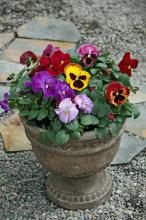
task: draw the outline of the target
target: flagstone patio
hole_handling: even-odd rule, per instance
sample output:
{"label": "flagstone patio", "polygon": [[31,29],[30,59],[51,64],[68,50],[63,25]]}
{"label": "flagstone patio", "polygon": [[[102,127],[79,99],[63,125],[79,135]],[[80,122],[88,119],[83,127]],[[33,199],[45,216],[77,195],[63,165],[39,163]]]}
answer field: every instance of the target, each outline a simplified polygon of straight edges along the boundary
{"label": "flagstone patio", "polygon": [[[52,43],[56,46],[63,48],[65,50],[75,48],[76,42],[80,39],[80,35],[74,24],[70,22],[59,20],[61,19],[54,19],[46,17],[37,17],[29,22],[21,26],[17,30],[17,34],[9,33],[4,36],[4,34],[0,35],[1,42],[0,47],[3,51],[2,56],[3,59],[0,60],[0,97],[2,97],[4,92],[8,90],[8,87],[3,86],[8,83],[7,78],[9,74],[14,72],[17,73],[23,69],[23,66],[19,62],[19,58],[22,53],[27,50],[34,51],[36,54],[41,55],[43,49],[47,44]],[[127,163],[136,155],[142,150],[146,147],[146,141],[145,141],[139,137],[146,138],[146,123],[145,125],[146,117],[146,105],[139,104],[141,112],[140,118],[136,120],[128,119],[126,126],[126,130],[132,134],[136,135],[141,137],[129,136],[126,132],[124,136],[123,136],[120,148],[112,164],[116,164]],[[1,132],[5,147],[7,151],[17,151],[30,150],[31,148],[30,143],[27,141],[22,124],[16,124],[14,118],[14,124],[12,121],[14,117],[10,118],[5,122],[1,122],[0,127],[0,132]],[[146,102],[146,91],[145,86],[140,86],[140,89],[136,95],[132,94],[130,97],[131,102],[136,103],[141,103]],[[17,136],[17,139],[14,137]],[[0,113],[2,113],[1,109]],[[12,134],[12,130],[14,131]]]}

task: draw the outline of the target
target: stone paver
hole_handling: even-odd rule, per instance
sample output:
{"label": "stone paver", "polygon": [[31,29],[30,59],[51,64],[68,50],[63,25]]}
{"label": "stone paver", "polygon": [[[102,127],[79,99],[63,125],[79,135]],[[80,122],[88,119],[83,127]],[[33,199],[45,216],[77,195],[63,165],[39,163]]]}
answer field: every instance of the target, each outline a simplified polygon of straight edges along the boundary
{"label": "stone paver", "polygon": [[132,93],[129,98],[130,102],[133,103],[137,103],[146,102],[146,87],[144,86],[140,86],[139,89],[136,94],[134,94]]}
{"label": "stone paver", "polygon": [[0,36],[0,48],[2,48],[14,39],[14,33],[12,32],[10,33],[1,33]]}
{"label": "stone paver", "polygon": [[126,123],[126,130],[131,133],[142,137],[145,138],[146,138],[146,103],[144,104],[138,105],[140,112],[140,117],[135,120],[132,119],[134,118],[129,118]]}
{"label": "stone paver", "polygon": [[4,144],[6,150],[12,152],[28,150],[30,150],[32,149],[31,145],[29,141],[26,137],[24,130],[24,128],[22,124],[18,115],[14,115],[12,116],[3,122],[0,123],[0,133],[1,133]]}
{"label": "stone paver", "polygon": [[32,51],[38,55],[41,55],[43,51],[44,48],[49,44],[53,44],[53,45],[61,48],[65,50],[69,49],[73,49],[75,47],[75,43],[64,42],[56,41],[52,41],[40,40],[32,39],[16,38],[9,46],[4,52],[4,55],[6,59],[16,62],[19,62],[20,55],[25,51],[29,51],[28,50]]}
{"label": "stone paver", "polygon": [[37,17],[33,19],[27,23],[18,28],[17,32],[19,37],[29,38],[38,39],[54,40],[59,41],[73,42],[77,42],[80,38],[80,36],[79,32],[76,28],[74,24],[71,22],[53,18],[48,18],[47,16],[45,17]]}
{"label": "stone paver", "polygon": [[[4,99],[3,98],[4,93],[9,91],[9,87],[4,86],[0,86],[0,100]],[[4,112],[3,108],[2,110],[0,106],[0,115],[3,111]]]}
{"label": "stone paver", "polygon": [[0,83],[6,83],[7,81],[7,77],[12,73],[19,73],[24,67],[24,66],[20,64],[14,63],[8,61],[2,60],[0,60]]}
{"label": "stone paver", "polygon": [[134,156],[135,156],[141,151],[145,148],[146,148],[146,140],[135,136],[133,135],[129,135],[126,133],[124,133],[124,135],[122,137],[120,146],[118,151],[114,159],[111,164],[113,165],[116,164],[122,164],[129,163]]}

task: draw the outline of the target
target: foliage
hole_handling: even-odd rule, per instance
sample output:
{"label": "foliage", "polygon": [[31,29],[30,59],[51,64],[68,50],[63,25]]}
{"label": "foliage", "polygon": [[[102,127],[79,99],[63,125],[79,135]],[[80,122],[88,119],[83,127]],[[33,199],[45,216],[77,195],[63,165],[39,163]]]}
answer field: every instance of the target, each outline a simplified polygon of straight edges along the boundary
{"label": "foliage", "polygon": [[[24,117],[28,120],[43,128],[47,131],[39,135],[45,141],[54,141],[58,144],[65,144],[71,139],[78,140],[85,131],[94,130],[97,138],[104,139],[112,136],[116,136],[126,118],[133,117],[135,120],[139,115],[139,111],[134,105],[129,102],[128,97],[130,92],[136,93],[137,88],[132,85],[128,74],[122,72],[111,58],[109,53],[96,53],[96,59],[91,60],[91,65],[89,65],[89,58],[91,58],[91,54],[89,54],[82,56],[81,52],[78,52],[74,50],[70,50],[66,52],[69,54],[71,66],[68,67],[68,61],[62,61],[67,63],[63,74],[58,74],[58,72],[49,72],[50,66],[45,66],[45,61],[38,58],[34,61],[29,56],[29,65],[27,64],[23,70],[17,75],[11,75],[9,105],[11,109],[18,108],[20,116]],[[68,114],[67,110],[61,109],[62,97],[60,101],[56,92],[56,96],[50,95],[45,97],[43,88],[36,91],[34,91],[33,86],[26,86],[26,83],[32,82],[32,78],[37,74],[37,70],[42,71],[47,71],[52,74],[57,74],[52,76],[64,83],[70,67],[73,71],[78,67],[78,71],[82,68],[81,75],[75,72],[71,79],[69,77],[67,83],[73,91],[74,97],[65,97],[71,99],[72,104],[77,110],[77,114],[73,120],[69,118],[67,123],[65,122],[66,118],[62,119],[62,111],[65,110],[64,114]],[[82,77],[83,88],[77,90],[72,81],[75,76],[77,82],[79,78],[85,74],[86,78],[85,82]],[[89,100],[93,103],[93,107],[88,106]],[[115,99],[113,96],[114,92],[113,88],[116,89]],[[66,59],[64,54],[61,53],[62,59]],[[121,86],[122,92],[122,100],[120,91],[119,86]],[[42,70],[39,70],[40,65],[44,65]],[[111,86],[111,91],[107,92],[110,84]],[[47,89],[48,84],[46,84],[44,88]],[[62,66],[59,67],[58,71],[61,70]],[[87,96],[81,96],[83,93]],[[79,66],[72,65],[74,63]],[[62,87],[57,87],[58,90]],[[64,74],[66,70],[67,74]],[[113,82],[118,84],[112,84]],[[82,98],[82,104],[80,100]],[[119,98],[119,101],[115,101]],[[73,112],[69,113],[73,115]],[[112,114],[112,117],[108,116]],[[24,62],[23,57],[21,58]],[[58,81],[56,81],[57,86]],[[49,60],[49,58],[45,58]],[[62,86],[62,84],[58,85]],[[54,93],[54,89],[52,93]]]}

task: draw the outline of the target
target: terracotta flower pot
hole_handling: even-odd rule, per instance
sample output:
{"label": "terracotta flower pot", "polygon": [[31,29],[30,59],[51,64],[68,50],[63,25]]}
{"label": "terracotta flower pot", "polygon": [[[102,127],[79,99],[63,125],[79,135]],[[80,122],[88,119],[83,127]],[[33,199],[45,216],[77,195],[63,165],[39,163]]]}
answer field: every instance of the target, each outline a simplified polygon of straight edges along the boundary
{"label": "terracotta flower pot", "polygon": [[25,128],[26,134],[32,145],[34,151],[38,159],[50,173],[46,184],[48,197],[56,204],[65,208],[74,210],[81,209],[92,208],[102,203],[108,199],[111,193],[112,184],[110,175],[105,172],[105,169],[110,163],[113,159],[119,147],[120,140],[124,129],[124,124],[116,137],[101,141],[97,139],[93,131],[85,132],[81,138],[76,141],[70,140],[67,144],[61,145],[57,145],[52,142],[45,142],[40,138],[41,134],[44,130],[38,127],[28,124],[26,120],[22,118],[22,122]]}

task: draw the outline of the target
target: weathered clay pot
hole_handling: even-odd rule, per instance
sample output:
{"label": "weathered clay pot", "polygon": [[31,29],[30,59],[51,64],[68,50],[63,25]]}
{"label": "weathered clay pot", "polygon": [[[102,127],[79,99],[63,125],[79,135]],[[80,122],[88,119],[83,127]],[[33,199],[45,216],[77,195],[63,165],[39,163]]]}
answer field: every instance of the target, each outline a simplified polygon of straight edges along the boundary
{"label": "weathered clay pot", "polygon": [[46,144],[40,137],[40,135],[44,130],[38,127],[30,125],[27,122],[23,117],[22,122],[25,128],[25,132],[32,145],[34,151],[36,155],[39,160],[50,173],[46,184],[48,197],[51,200],[60,206],[65,208],[74,210],[81,209],[92,208],[102,203],[108,199],[111,193],[112,184],[110,175],[105,172],[105,169],[110,163],[113,159],[119,147],[120,139],[124,129],[124,124],[122,127],[117,136],[113,138],[102,141],[102,142],[98,140],[93,132],[85,132],[79,140],[75,141],[71,140],[67,144],[63,145],[57,145],[54,143],[49,142]]}

